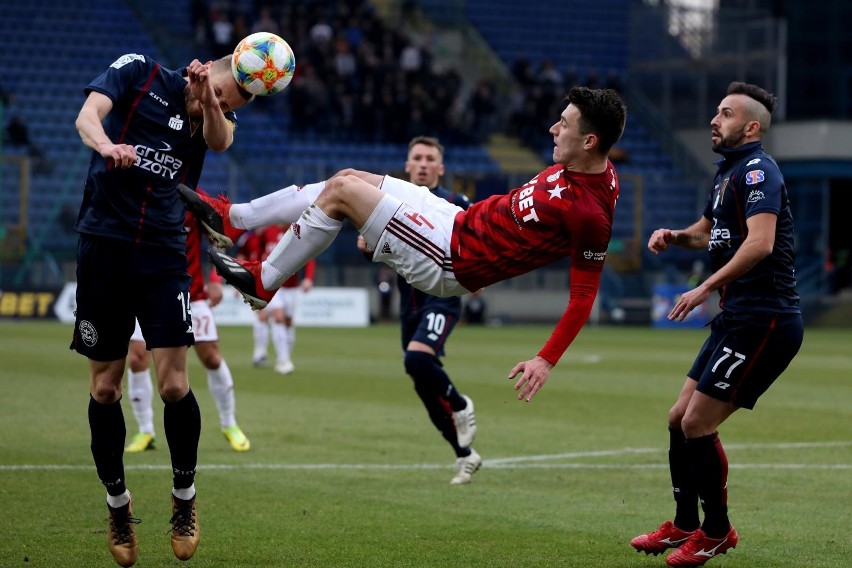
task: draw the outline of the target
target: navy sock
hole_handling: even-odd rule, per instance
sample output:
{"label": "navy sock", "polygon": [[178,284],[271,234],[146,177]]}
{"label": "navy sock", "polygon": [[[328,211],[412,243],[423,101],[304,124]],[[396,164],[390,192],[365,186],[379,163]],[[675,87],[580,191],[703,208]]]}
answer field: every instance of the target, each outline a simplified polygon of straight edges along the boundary
{"label": "navy sock", "polygon": [[123,461],[123,455],[126,432],[122,409],[119,400],[113,403],[107,404],[98,403],[94,398],[90,396],[88,415],[91,434],[91,449],[99,479],[106,488],[109,495],[115,496],[122,495],[126,490]]}
{"label": "navy sock", "polygon": [[709,435],[685,440],[688,450],[698,493],[705,514],[702,529],[710,538],[721,538],[726,535],[730,527],[727,505],[727,491],[728,461],[717,432]]}
{"label": "navy sock", "polygon": [[452,411],[465,408],[467,403],[456,390],[450,379],[443,369],[438,358],[428,353],[416,351],[406,351],[404,361],[406,371],[413,381],[415,390],[423,403],[433,424],[452,447],[459,458],[470,454],[469,450],[458,447],[455,425],[452,418]]}
{"label": "navy sock", "polygon": [[674,498],[676,502],[676,512],[674,523],[680,530],[691,531],[699,528],[698,501],[698,496],[689,462],[685,436],[681,430],[669,427],[670,445],[668,453]]}
{"label": "navy sock", "polygon": [[196,471],[198,450],[201,428],[200,410],[191,388],[183,399],[173,402],[165,402],[164,411],[164,429],[169,446],[173,471],[173,482],[176,489],[188,488],[193,484]]}

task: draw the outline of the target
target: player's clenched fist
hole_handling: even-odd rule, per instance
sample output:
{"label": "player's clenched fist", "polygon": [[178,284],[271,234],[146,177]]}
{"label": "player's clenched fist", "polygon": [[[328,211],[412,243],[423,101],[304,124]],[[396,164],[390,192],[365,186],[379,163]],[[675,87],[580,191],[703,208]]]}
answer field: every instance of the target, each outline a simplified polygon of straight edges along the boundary
{"label": "player's clenched fist", "polygon": [[675,240],[675,231],[660,228],[653,232],[648,242],[648,249],[655,254],[666,250],[668,245]]}

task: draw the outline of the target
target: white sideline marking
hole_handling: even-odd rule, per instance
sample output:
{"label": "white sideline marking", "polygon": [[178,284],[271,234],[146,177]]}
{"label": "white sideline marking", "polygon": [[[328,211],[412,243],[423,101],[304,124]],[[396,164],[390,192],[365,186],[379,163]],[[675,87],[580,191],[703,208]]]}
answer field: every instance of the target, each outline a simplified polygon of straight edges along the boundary
{"label": "white sideline marking", "polygon": [[[616,450],[607,450],[489,459],[483,460],[483,467],[494,469],[622,469],[656,469],[669,468],[667,463],[641,464],[544,463],[551,460],[647,454],[662,454],[666,450],[659,448],[624,448]],[[246,463],[242,464],[199,464],[198,470],[390,470],[443,470],[452,466],[445,464],[321,464]],[[734,444],[724,446],[727,451],[762,449],[802,449],[852,446],[852,441],[819,442]],[[729,464],[730,469],[777,469],[800,470],[852,470],[852,464],[788,463],[762,463],[746,464]],[[30,464],[8,465],[0,464],[0,472],[33,471],[86,471],[94,469],[94,464],[48,464],[40,465]],[[171,470],[169,465],[136,464],[125,464],[125,470]]]}

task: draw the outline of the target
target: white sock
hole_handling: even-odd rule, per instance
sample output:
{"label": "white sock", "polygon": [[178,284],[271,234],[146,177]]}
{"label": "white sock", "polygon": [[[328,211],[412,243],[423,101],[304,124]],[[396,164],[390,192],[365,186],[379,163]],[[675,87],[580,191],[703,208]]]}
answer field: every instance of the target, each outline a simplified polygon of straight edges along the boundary
{"label": "white sock", "polygon": [[223,358],[218,369],[207,369],[208,388],[213,396],[220,418],[220,424],[223,429],[236,424],[235,415],[235,399],[232,375],[226,362]]}
{"label": "white sock", "polygon": [[276,322],[272,324],[272,329],[273,343],[275,347],[277,358],[277,362],[281,362],[290,361],[290,352],[286,328],[285,324]]}
{"label": "white sock", "polygon": [[196,491],[193,483],[190,487],[182,489],[173,488],[172,492],[174,496],[180,499],[185,501],[190,500],[195,497]]}
{"label": "white sock", "polygon": [[257,361],[266,357],[268,341],[269,341],[269,329],[268,322],[265,322],[255,319],[253,326],[254,349],[253,356],[253,361]]}
{"label": "white sock", "polygon": [[133,372],[128,367],[128,393],[130,397],[133,412],[139,427],[139,431],[153,435],[154,431],[152,401],[153,403],[153,387],[149,368],[139,372]]}
{"label": "white sock", "polygon": [[292,185],[253,200],[248,203],[232,204],[229,214],[231,223],[234,227],[244,229],[252,229],[282,223],[291,223],[297,220],[304,211],[314,202],[325,187],[325,181],[309,184],[301,187]]}
{"label": "white sock", "polygon": [[266,290],[274,290],[280,287],[286,279],[300,269],[311,259],[322,253],[331,243],[340,231],[343,222],[329,218],[317,205],[311,205],[298,219],[300,238],[294,238],[293,233],[293,228],[288,229],[266,260],[262,263],[261,272],[262,284]]}
{"label": "white sock", "polygon": [[115,509],[116,508],[122,507],[128,504],[131,498],[129,490],[125,490],[123,494],[116,496],[114,496],[107,494],[107,504],[111,507]]}
{"label": "white sock", "polygon": [[295,344],[296,334],[296,329],[294,324],[289,326],[285,326],[287,337],[287,342],[290,355],[292,356],[293,349]]}

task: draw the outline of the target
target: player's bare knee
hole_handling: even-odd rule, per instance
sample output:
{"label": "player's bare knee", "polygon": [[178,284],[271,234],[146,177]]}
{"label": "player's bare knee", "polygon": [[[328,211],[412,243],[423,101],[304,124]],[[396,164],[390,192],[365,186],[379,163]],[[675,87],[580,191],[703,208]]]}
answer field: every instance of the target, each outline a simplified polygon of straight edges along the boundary
{"label": "player's bare knee", "polygon": [[345,208],[345,204],[359,178],[352,176],[346,175],[339,177],[335,177],[327,181],[325,188],[316,199],[315,203],[327,216],[339,219]]}
{"label": "player's bare knee", "polygon": [[678,430],[682,430],[682,423],[684,415],[683,411],[679,405],[675,405],[669,410],[668,417],[668,423],[670,428]]}
{"label": "player's bare knee", "polygon": [[176,402],[185,397],[188,391],[188,386],[185,381],[167,381],[158,385],[159,395],[164,402]]}
{"label": "player's bare knee", "polygon": [[121,398],[121,389],[120,382],[116,384],[110,381],[98,381],[93,384],[91,392],[92,397],[100,404],[110,404],[115,402]]}

